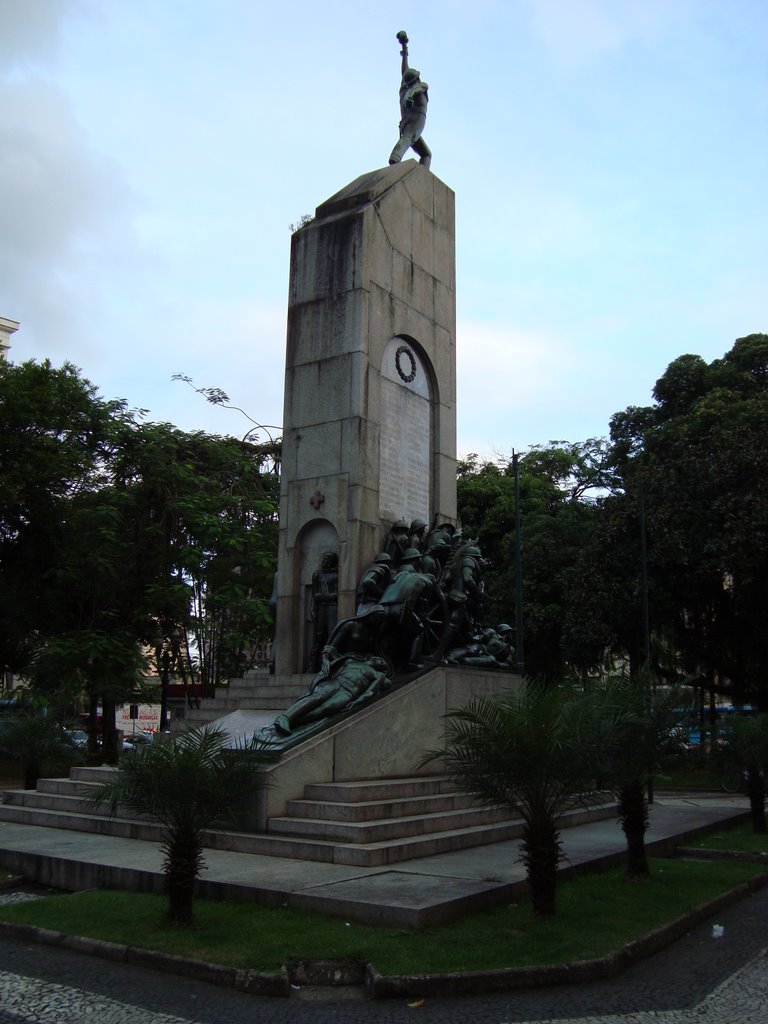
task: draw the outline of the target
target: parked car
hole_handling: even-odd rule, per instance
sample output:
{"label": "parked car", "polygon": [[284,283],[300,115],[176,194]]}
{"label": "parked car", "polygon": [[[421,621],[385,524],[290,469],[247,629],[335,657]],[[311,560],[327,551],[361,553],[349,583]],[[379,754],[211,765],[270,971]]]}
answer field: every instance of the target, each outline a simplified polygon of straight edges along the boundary
{"label": "parked car", "polygon": [[152,743],[152,733],[136,732],[124,736],[123,741],[123,749],[127,750],[135,749]]}
{"label": "parked car", "polygon": [[66,728],[64,733],[68,740],[79,750],[86,750],[88,747],[88,734],[85,730],[70,728]]}

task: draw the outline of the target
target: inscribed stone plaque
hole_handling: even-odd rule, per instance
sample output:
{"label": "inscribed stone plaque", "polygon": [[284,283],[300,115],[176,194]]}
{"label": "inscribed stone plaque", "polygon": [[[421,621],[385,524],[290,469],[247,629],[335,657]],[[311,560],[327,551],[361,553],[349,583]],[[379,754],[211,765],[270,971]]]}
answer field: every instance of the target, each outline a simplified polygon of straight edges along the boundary
{"label": "inscribed stone plaque", "polygon": [[423,361],[415,349],[401,338],[395,338],[388,345],[383,358],[381,378],[380,481],[380,507],[382,517],[388,519],[404,518],[409,521],[418,517],[429,523],[431,507],[431,417],[429,380]]}

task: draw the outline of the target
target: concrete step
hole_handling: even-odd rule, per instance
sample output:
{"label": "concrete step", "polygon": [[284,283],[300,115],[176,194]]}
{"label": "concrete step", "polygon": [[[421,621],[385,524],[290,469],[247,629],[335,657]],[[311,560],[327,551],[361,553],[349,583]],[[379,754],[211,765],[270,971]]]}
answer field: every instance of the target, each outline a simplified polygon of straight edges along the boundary
{"label": "concrete step", "polygon": [[274,710],[276,715],[291,705],[296,698],[270,695],[260,696],[247,695],[236,699],[217,700],[214,704],[196,709],[186,709],[185,719],[203,713],[215,715],[217,718],[237,710]]}
{"label": "concrete step", "polygon": [[[307,837],[282,836],[270,834],[269,855],[315,861],[323,861],[358,867],[377,867],[396,864],[401,862],[518,838],[523,834],[524,824],[521,819],[508,818],[497,822],[418,836],[407,836],[386,841],[363,844],[324,841]],[[611,818],[615,815],[615,804],[570,812],[561,818],[560,827],[564,829],[574,825]]]}
{"label": "concrete step", "polygon": [[343,843],[370,844],[403,838],[430,835],[478,826],[509,819],[509,812],[495,807],[473,807],[449,811],[388,818],[366,821],[335,821],[327,818],[317,819],[294,817],[273,817],[268,820],[269,833],[338,841]]}
{"label": "concrete step", "polygon": [[51,779],[38,779],[37,789],[33,791],[21,791],[24,792],[33,792],[64,796],[84,796],[91,792],[100,783],[69,778],[55,778]]}
{"label": "concrete step", "polygon": [[225,702],[217,703],[215,707],[186,708],[183,719],[174,720],[173,730],[178,723],[188,727],[192,724],[197,725],[204,725],[213,722],[235,708],[228,708]]}
{"label": "concrete step", "polygon": [[[517,838],[522,834],[523,824],[521,820],[508,818],[494,822],[418,835],[410,835],[364,843],[306,836],[281,835],[277,833],[257,834],[223,830],[211,830],[205,834],[205,847],[245,853],[363,867],[385,866],[407,860]],[[107,817],[102,814],[74,812],[5,803],[0,806],[0,820],[72,831],[115,836],[157,843],[161,842],[163,829],[159,823],[134,817]],[[571,812],[562,819],[561,827],[612,817],[616,806],[609,804],[586,811]]]}
{"label": "concrete step", "polygon": [[60,811],[65,811],[73,813],[92,814],[103,816],[107,813],[105,809],[91,805],[87,798],[74,794],[52,793],[38,791],[10,790],[4,792],[3,805],[16,807]]}
{"label": "concrete step", "polygon": [[441,793],[456,792],[456,785],[446,776],[415,776],[368,780],[357,780],[345,782],[314,783],[305,785],[304,799],[338,802],[360,802],[406,798]]}
{"label": "concrete step", "polygon": [[284,701],[289,704],[298,697],[307,692],[305,687],[286,686],[252,687],[245,686],[236,688],[230,687],[222,690],[216,698],[204,698],[201,702],[201,707],[219,706],[225,703],[236,704],[243,700],[258,701],[265,699]]}
{"label": "concrete step", "polygon": [[184,717],[173,722],[173,732],[182,732],[214,722],[226,715],[239,710],[268,712],[275,717],[306,692],[312,679],[312,675],[274,676],[267,673],[257,673],[252,677],[230,680],[228,687],[219,687],[215,698],[203,698],[199,708],[186,708]]}
{"label": "concrete step", "polygon": [[[508,819],[500,822],[421,836],[407,836],[387,842],[361,845],[337,845],[334,863],[363,867],[381,866],[458,850],[466,849],[521,837],[525,823],[519,819]],[[615,805],[583,811],[574,811],[562,817],[560,828],[610,817],[615,814]]]}
{"label": "concrete step", "polygon": [[286,701],[286,706],[300,696],[306,693],[311,682],[312,676],[302,676],[277,677],[271,676],[256,681],[246,680],[232,680],[227,687],[220,687],[215,697],[205,698],[201,701],[201,706],[206,707],[214,705],[219,705],[225,701],[237,703],[241,700],[258,700],[264,698],[272,698]]}
{"label": "concrete step", "polygon": [[149,841],[160,842],[162,834],[162,826],[158,823],[148,820],[144,821],[137,818],[108,817],[103,814],[41,808],[26,805],[20,806],[5,803],[0,806],[0,821],[10,821],[22,824],[61,829],[77,832],[83,832]]}
{"label": "concrete step", "polygon": [[84,783],[94,783],[113,782],[119,769],[113,766],[105,765],[100,766],[81,766],[71,769],[69,779]]}
{"label": "concrete step", "polygon": [[[235,684],[230,683],[229,687],[222,689],[222,695],[230,698],[234,697],[249,696],[255,694],[261,696],[273,695],[292,699],[306,691],[309,684],[302,681],[298,682],[277,682],[262,684],[253,684],[246,681]],[[214,700],[219,700],[217,696]]]}
{"label": "concrete step", "polygon": [[[523,822],[512,817],[509,809],[480,805],[468,795],[457,790],[454,783],[446,776],[413,776],[397,778],[307,784],[303,799],[288,801],[285,814],[271,817],[266,825],[269,836],[297,842],[299,855],[307,859],[326,855],[325,844],[335,843],[332,861],[349,865],[376,866],[520,836]],[[284,852],[282,856],[294,856],[292,852]]]}
{"label": "concrete step", "polygon": [[32,792],[52,794],[58,794],[66,796],[78,795],[88,788],[85,784],[68,778],[51,778],[49,779],[38,779],[36,790],[14,791],[6,791],[6,794],[21,792]]}
{"label": "concrete step", "polygon": [[[511,817],[510,810],[478,805],[445,776],[415,776],[306,785],[303,798],[288,802],[287,813],[269,820],[266,834],[214,829],[206,833],[205,845],[216,849],[367,867],[373,867],[520,836],[523,822]],[[94,786],[114,781],[119,769],[108,766],[74,768],[68,778],[41,779],[36,790],[7,790],[0,808],[0,820],[60,829],[161,842],[162,826],[150,819],[124,812],[109,818],[104,807],[93,807],[86,798]],[[593,813],[601,818],[615,812],[611,804]],[[586,821],[583,814],[570,816],[564,823]]]}
{"label": "concrete step", "polygon": [[476,801],[470,796],[456,791],[431,795],[409,797],[396,800],[375,800],[355,802],[338,802],[314,800],[291,800],[286,803],[286,817],[311,818],[338,821],[369,821],[377,819],[401,817],[449,811],[476,806]]}

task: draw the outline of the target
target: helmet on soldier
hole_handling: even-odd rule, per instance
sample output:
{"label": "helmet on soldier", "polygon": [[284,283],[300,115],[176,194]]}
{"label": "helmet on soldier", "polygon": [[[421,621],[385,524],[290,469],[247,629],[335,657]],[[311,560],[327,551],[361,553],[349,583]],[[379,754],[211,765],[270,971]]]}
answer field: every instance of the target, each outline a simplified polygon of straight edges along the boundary
{"label": "helmet on soldier", "polygon": [[420,72],[414,68],[408,68],[404,74],[403,79],[404,83],[410,84],[417,80],[420,76]]}
{"label": "helmet on soldier", "polygon": [[402,558],[402,562],[414,562],[420,560],[423,554],[416,548],[411,547],[406,550]]}

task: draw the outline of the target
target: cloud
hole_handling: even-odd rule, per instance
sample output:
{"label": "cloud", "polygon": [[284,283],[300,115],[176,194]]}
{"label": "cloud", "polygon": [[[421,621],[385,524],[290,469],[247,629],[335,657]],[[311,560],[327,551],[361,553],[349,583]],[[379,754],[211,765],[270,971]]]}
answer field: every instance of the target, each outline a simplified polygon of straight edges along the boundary
{"label": "cloud", "polygon": [[457,359],[459,378],[464,388],[486,389],[481,403],[485,411],[508,407],[508,385],[512,384],[523,389],[515,399],[524,404],[536,403],[539,396],[551,390],[553,385],[566,376],[575,358],[568,352],[563,340],[546,332],[497,323],[489,324],[464,320],[458,326],[458,348]]}
{"label": "cloud", "polygon": [[88,235],[101,228],[110,220],[118,199],[123,200],[129,195],[126,188],[118,186],[115,173],[106,162],[89,153],[86,140],[67,103],[54,91],[42,83],[34,82],[26,84],[6,84],[0,91],[0,208],[5,232],[10,237],[17,258],[24,260],[59,260]]}
{"label": "cloud", "polygon": [[553,334],[512,325],[479,323],[465,320],[458,325],[457,366],[458,390],[458,443],[460,452],[474,451],[481,453],[507,449],[514,439],[518,446],[535,442],[548,435],[547,419],[551,418],[552,410],[570,402],[573,396],[572,375],[576,365],[576,358],[563,339]]}
{"label": "cloud", "polygon": [[136,245],[130,219],[137,201],[113,162],[96,154],[68,99],[51,81],[61,29],[69,16],[86,8],[82,0],[47,0],[37,3],[0,0],[0,38],[4,39],[0,61],[0,314],[19,320],[23,329],[14,348],[17,360],[44,353],[55,359],[69,358],[79,345],[78,359],[99,348],[91,333],[96,311],[108,298],[107,272],[124,267]]}
{"label": "cloud", "polygon": [[[87,141],[68,104],[50,87],[38,81],[0,83],[0,305],[3,314],[21,321],[33,339],[46,340],[53,350],[70,335],[88,336],[87,316],[99,305],[102,288],[98,283],[107,265],[124,262],[131,246],[131,228],[125,221],[134,199],[111,164],[89,152]],[[82,301],[83,288],[91,295],[87,310]]]}
{"label": "cloud", "polygon": [[80,8],[82,4],[76,0],[5,0],[0,0],[0,38],[2,42],[0,49],[0,70],[6,67],[15,67],[50,56],[58,48],[61,26],[65,15]]}

